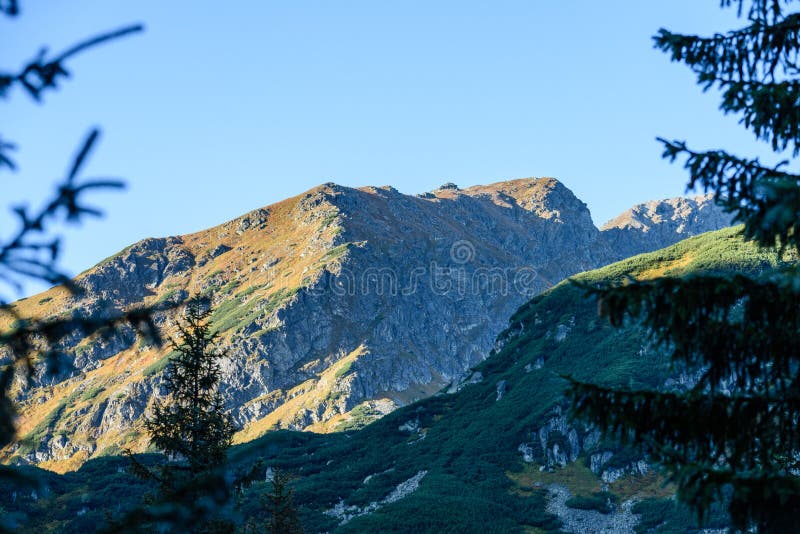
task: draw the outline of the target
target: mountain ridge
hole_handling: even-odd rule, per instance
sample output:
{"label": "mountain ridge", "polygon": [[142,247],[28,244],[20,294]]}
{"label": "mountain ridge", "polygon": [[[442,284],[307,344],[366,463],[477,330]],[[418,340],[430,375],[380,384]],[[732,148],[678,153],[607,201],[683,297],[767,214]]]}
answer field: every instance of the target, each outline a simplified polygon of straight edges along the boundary
{"label": "mountain ridge", "polygon": [[[376,418],[461,380],[470,368],[485,358],[512,312],[527,299],[570,275],[617,260],[619,255],[592,222],[588,207],[558,180],[547,178],[514,180],[463,189],[451,184],[418,196],[403,195],[390,186],[351,188],[329,183],[203,231],[182,236],[142,240],[83,273],[77,280],[87,294],[76,300],[59,287],[18,303],[21,311],[35,315],[104,313],[133,305],[183,301],[193,295],[206,295],[216,307],[212,319],[231,355],[223,363],[223,393],[241,429],[237,442],[250,440],[275,427],[327,431]],[[72,469],[90,457],[113,453],[123,446],[142,451],[146,443],[140,421],[153,397],[164,394],[159,377],[169,356],[124,329],[104,341],[74,339],[61,348],[72,357],[63,362],[65,371],[54,380],[39,376],[33,389],[18,391],[25,415],[20,422],[20,433],[27,441],[5,452],[5,460],[29,462],[60,470]],[[648,245],[655,249],[692,231],[690,223],[682,233],[664,231]],[[169,316],[157,315],[158,324],[168,329]]]}

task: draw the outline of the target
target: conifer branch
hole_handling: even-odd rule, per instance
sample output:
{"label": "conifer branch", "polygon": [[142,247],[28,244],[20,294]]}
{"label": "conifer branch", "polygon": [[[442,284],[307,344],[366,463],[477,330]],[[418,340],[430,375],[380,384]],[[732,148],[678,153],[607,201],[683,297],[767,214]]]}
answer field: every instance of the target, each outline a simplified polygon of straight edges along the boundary
{"label": "conifer branch", "polygon": [[673,161],[683,155],[686,159],[683,166],[689,173],[688,191],[699,186],[714,193],[716,202],[728,212],[734,214],[734,221],[745,223],[745,236],[758,242],[764,246],[779,246],[783,248],[791,246],[800,251],[800,193],[800,176],[783,170],[789,163],[785,160],[772,167],[765,166],[757,159],[743,159],[719,150],[700,152],[689,149],[683,141],[668,141],[662,138],[657,138],[664,146],[663,158]]}

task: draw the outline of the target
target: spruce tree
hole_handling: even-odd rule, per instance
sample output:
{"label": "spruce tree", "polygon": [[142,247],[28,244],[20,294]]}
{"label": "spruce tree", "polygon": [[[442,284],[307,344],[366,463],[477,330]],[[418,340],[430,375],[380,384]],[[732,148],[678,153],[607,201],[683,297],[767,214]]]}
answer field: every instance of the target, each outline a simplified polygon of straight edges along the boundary
{"label": "spruce tree", "polygon": [[[788,255],[787,267],[767,273],[699,273],[681,278],[663,278],[587,289],[600,302],[600,312],[616,326],[635,319],[669,354],[676,370],[695,370],[700,379],[689,392],[616,389],[571,380],[569,391],[575,414],[616,437],[638,443],[678,486],[678,498],[703,515],[714,501],[727,502],[733,528],[763,532],[800,532],[800,352],[800,278],[796,259],[800,246],[800,176],[792,172],[790,159],[774,165],[733,155],[723,150],[695,151],[683,141],[662,141],[666,159],[682,159],[690,177],[688,187],[714,192],[715,200],[743,224],[744,237]],[[656,47],[691,68],[703,89],[717,88],[722,96],[721,110],[741,116],[741,123],[778,153],[798,157],[800,133],[800,12],[790,12],[792,0],[722,0],[721,8],[735,7],[747,25],[741,29],[708,37],[678,34],[662,29],[654,38]]]}
{"label": "spruce tree", "polygon": [[302,534],[302,530],[293,501],[294,495],[293,491],[289,486],[290,476],[285,472],[281,470],[276,470],[273,475],[272,482],[272,491],[265,496],[265,505],[269,514],[268,532],[275,534]]}
{"label": "spruce tree", "polygon": [[130,451],[125,451],[132,462],[132,471],[142,479],[158,482],[159,493],[146,495],[144,504],[108,526],[107,532],[171,531],[199,533],[232,532],[235,525],[223,516],[230,497],[229,485],[224,472],[226,452],[230,446],[235,429],[230,417],[226,412],[218,387],[221,376],[220,360],[226,355],[216,347],[217,337],[208,319],[212,311],[204,302],[194,299],[187,304],[182,320],[177,324],[178,336],[170,341],[174,352],[165,370],[164,379],[168,395],[164,401],[156,401],[145,423],[152,444],[171,459],[155,472],[137,460]]}
{"label": "spruce tree", "polygon": [[[294,503],[294,491],[289,485],[292,479],[290,474],[280,469],[271,470],[271,489],[260,496],[263,511],[264,519],[251,518],[242,528],[242,534],[268,533],[273,534],[302,534],[303,530]],[[247,479],[252,481],[252,473],[260,472],[263,465],[260,460],[254,467]]]}
{"label": "spruce tree", "polygon": [[187,304],[182,323],[178,323],[178,339],[170,341],[175,353],[165,370],[164,378],[169,397],[167,402],[155,402],[152,415],[146,420],[145,425],[153,444],[173,459],[181,461],[192,475],[215,469],[223,465],[226,450],[231,444],[234,427],[224,408],[224,403],[218,389],[221,374],[220,361],[226,354],[215,347],[217,336],[212,330],[208,319],[212,311],[197,300]]}

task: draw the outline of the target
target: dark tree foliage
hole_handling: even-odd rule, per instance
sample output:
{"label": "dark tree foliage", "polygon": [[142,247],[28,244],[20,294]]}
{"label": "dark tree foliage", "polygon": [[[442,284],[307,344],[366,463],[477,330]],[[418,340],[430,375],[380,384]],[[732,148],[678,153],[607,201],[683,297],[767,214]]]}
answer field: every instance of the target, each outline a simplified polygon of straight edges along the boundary
{"label": "dark tree foliage", "polygon": [[174,472],[157,474],[153,472],[133,458],[133,472],[142,478],[160,483],[162,493],[148,495],[143,504],[128,511],[120,518],[108,517],[108,524],[97,531],[109,534],[152,532],[164,532],[212,534],[216,532],[228,533],[234,530],[232,522],[219,518],[221,512],[229,501],[230,494],[227,482],[223,474],[219,472],[205,472],[190,478],[184,476],[180,482]]}
{"label": "dark tree foliage", "polygon": [[[775,247],[786,255],[788,266],[775,272],[747,274],[701,273],[686,277],[627,282],[623,285],[586,288],[600,303],[600,313],[618,326],[632,319],[646,326],[653,340],[669,351],[675,370],[695,372],[699,381],[688,391],[613,389],[571,380],[569,391],[576,415],[594,423],[610,435],[639,444],[667,472],[678,487],[678,497],[703,516],[713,501],[727,501],[732,523],[735,529],[765,532],[800,532],[800,377],[800,272],[796,263],[800,246],[800,176],[789,171],[789,160],[774,166],[763,165],[758,159],[742,159],[722,150],[700,151],[690,150],[683,141],[664,141],[666,159],[685,159],[690,189],[698,186],[714,193],[716,201],[744,225],[744,236],[766,247]],[[704,89],[715,87],[721,91],[723,112],[740,114],[742,124],[777,152],[790,151],[794,157],[800,152],[800,70],[797,57],[800,46],[800,13],[790,12],[792,0],[722,0],[722,7],[736,6],[749,23],[744,29],[707,37],[676,34],[662,29],[655,37],[655,46],[692,68]]]}
{"label": "dark tree foliage", "polygon": [[0,13],[2,13],[12,17],[18,15],[19,10],[18,5],[16,0],[2,0],[0,3]]}
{"label": "dark tree foliage", "polygon": [[[156,343],[161,341],[152,319],[153,309],[118,310],[89,316],[74,315],[69,317],[43,318],[22,316],[4,295],[20,291],[28,280],[64,285],[76,296],[82,291],[58,265],[62,242],[52,235],[51,227],[62,222],[77,223],[88,217],[101,215],[101,211],[85,202],[86,193],[99,189],[120,189],[123,182],[113,179],[83,179],[81,172],[99,137],[99,129],[92,129],[82,144],[51,199],[36,211],[24,206],[12,208],[19,227],[8,236],[0,238],[0,322],[10,325],[0,331],[0,448],[13,443],[16,434],[15,421],[17,410],[11,390],[19,373],[29,379],[35,371],[37,356],[52,370],[63,355],[60,347],[61,341],[74,335],[87,336],[107,334],[123,324],[133,325],[137,332]],[[19,86],[39,102],[45,90],[55,88],[57,79],[68,74],[64,64],[66,60],[92,46],[142,30],[142,25],[134,25],[80,43],[51,59],[46,59],[44,49],[17,74],[0,73],[0,98],[8,98],[11,88]],[[16,146],[0,137],[0,168],[18,169],[8,153]],[[19,8],[17,0],[0,0],[0,13],[12,17],[18,15]],[[19,482],[35,483],[6,467],[1,467],[0,476]]]}
{"label": "dark tree foliage", "polygon": [[293,490],[289,487],[290,477],[287,473],[281,470],[276,470],[273,475],[272,486],[272,491],[265,496],[265,505],[269,515],[268,532],[275,534],[301,534],[302,530],[293,501]]}
{"label": "dark tree foliage", "polygon": [[[47,49],[43,47],[32,61],[31,59],[19,73],[0,72],[0,98],[7,98],[10,90],[13,86],[18,85],[36,101],[41,103],[43,93],[50,89],[56,89],[59,78],[68,78],[70,74],[65,65],[66,60],[90,48],[124,36],[140,32],[144,29],[140,23],[96,36],[78,43],[50,59],[46,59]],[[16,171],[16,165],[8,153],[16,148],[15,144],[4,140],[0,136],[0,168],[5,167]],[[13,16],[18,13],[17,3],[12,0],[7,6],[0,5],[0,12]],[[87,152],[92,144],[88,143],[83,147]],[[116,181],[112,187],[121,187],[120,183]],[[84,187],[99,187],[87,183]],[[79,168],[82,159],[78,159],[76,163]],[[73,165],[73,172],[77,170]]]}
{"label": "dark tree foliage", "polygon": [[182,323],[178,323],[178,339],[170,341],[176,354],[171,359],[165,370],[164,380],[168,394],[167,402],[156,401],[153,408],[153,415],[146,420],[145,425],[153,444],[172,458],[182,460],[192,475],[218,468],[224,463],[226,450],[230,446],[234,430],[230,417],[226,412],[218,387],[221,375],[220,361],[226,354],[215,347],[217,336],[212,330],[208,319],[212,311],[202,303],[196,300],[187,304]]}
{"label": "dark tree foliage", "polygon": [[163,373],[168,398],[154,403],[152,414],[145,422],[151,443],[166,454],[170,461],[161,465],[157,472],[146,467],[126,451],[132,461],[133,471],[138,477],[158,483],[158,493],[148,496],[144,506],[130,512],[121,520],[111,525],[110,532],[143,531],[166,528],[183,532],[229,532],[233,527],[232,523],[218,516],[230,497],[229,485],[223,469],[235,429],[218,389],[221,374],[220,361],[226,354],[216,348],[217,335],[208,320],[211,310],[205,302],[195,299],[187,303],[182,320],[177,324],[178,336],[170,341],[175,353]]}
{"label": "dark tree foliage", "polygon": [[251,520],[243,527],[243,534],[269,533],[274,534],[302,534],[303,530],[294,503],[294,491],[289,485],[292,479],[291,475],[283,470],[277,469],[273,471],[270,491],[261,496],[261,502],[266,517],[263,521]]}

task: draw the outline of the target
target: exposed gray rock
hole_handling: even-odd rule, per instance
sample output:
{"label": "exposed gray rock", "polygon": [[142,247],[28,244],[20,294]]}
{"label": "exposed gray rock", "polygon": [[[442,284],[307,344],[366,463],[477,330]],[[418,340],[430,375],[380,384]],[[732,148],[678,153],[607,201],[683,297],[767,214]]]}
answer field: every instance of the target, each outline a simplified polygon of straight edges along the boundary
{"label": "exposed gray rock", "polygon": [[556,467],[563,467],[577,459],[582,450],[577,430],[569,424],[566,416],[562,415],[561,408],[557,406],[555,410],[555,415],[548,420],[546,424],[534,433],[538,438],[544,455],[543,462],[543,468],[550,469]]}
{"label": "exposed gray rock", "polygon": [[409,479],[397,485],[397,487],[388,495],[382,501],[383,504],[389,504],[397,501],[415,492],[419,487],[420,483],[427,473],[427,470],[422,470]]}
{"label": "exposed gray rock", "polygon": [[609,451],[604,451],[596,453],[590,455],[590,468],[592,472],[599,475],[601,469],[613,456],[613,452]]}
{"label": "exposed gray rock", "polygon": [[533,463],[537,460],[534,449],[530,444],[524,443],[519,445],[517,450],[522,454],[523,461],[527,463]]}
{"label": "exposed gray rock", "polygon": [[398,429],[400,432],[413,433],[419,433],[419,419],[418,419],[408,421],[399,426]]}
{"label": "exposed gray rock", "polygon": [[731,225],[732,217],[715,204],[711,194],[687,198],[680,197],[658,201],[652,201],[637,205],[604,224],[601,228],[603,237],[620,260],[621,259],[645,252],[657,250],[673,244],[683,239],[709,231],[718,230]]}
{"label": "exposed gray rock", "polygon": [[570,330],[570,328],[568,325],[560,324],[557,327],[556,332],[554,338],[556,342],[561,342],[565,339]]}
{"label": "exposed gray rock", "polygon": [[369,514],[379,509],[388,504],[396,502],[415,492],[419,487],[420,483],[427,473],[427,470],[422,470],[409,479],[397,485],[396,488],[380,501],[374,501],[363,507],[352,505],[346,505],[343,499],[332,508],[324,512],[327,515],[334,517],[340,521],[339,525],[343,525],[357,517]]}
{"label": "exposed gray rock", "polygon": [[[530,441],[521,443],[517,448],[526,463],[540,463],[540,470],[552,471],[564,467],[568,464],[576,461],[581,454],[589,453],[591,458],[593,454],[597,453],[596,448],[601,440],[601,434],[596,428],[578,426],[574,424],[562,412],[562,408],[555,404],[549,417],[543,425],[535,428],[530,434]],[[609,461],[604,456],[603,462]]]}
{"label": "exposed gray rock", "polygon": [[508,385],[506,380],[503,380],[499,381],[496,387],[496,401],[500,401],[503,397],[505,393],[507,390]]}
{"label": "exposed gray rock", "polygon": [[460,380],[452,385],[448,388],[447,393],[455,393],[459,391],[464,387],[470,385],[479,383],[483,381],[483,375],[480,371],[476,371],[472,373],[469,373]]}
{"label": "exposed gray rock", "polygon": [[187,271],[195,265],[194,255],[181,246],[183,242],[179,236],[170,238],[146,239],[126,249],[98,265],[94,272],[78,278],[78,284],[83,287],[89,296],[94,300],[112,301],[119,306],[127,306],[140,302],[167,277]]}
{"label": "exposed gray rock", "polygon": [[233,249],[227,245],[220,244],[208,253],[210,258],[215,258]]}
{"label": "exposed gray rock", "polygon": [[616,468],[604,470],[601,475],[603,482],[610,484],[615,482],[624,476],[629,474],[632,475],[646,475],[650,470],[650,465],[644,460],[639,460],[621,468]]}
{"label": "exposed gray rock", "polygon": [[633,513],[632,509],[636,501],[630,500],[624,502],[610,514],[602,514],[596,511],[573,509],[566,506],[566,502],[571,496],[567,488],[557,485],[547,487],[551,495],[546,508],[547,512],[558,516],[563,522],[562,531],[578,534],[633,534],[640,519],[639,515]]}

